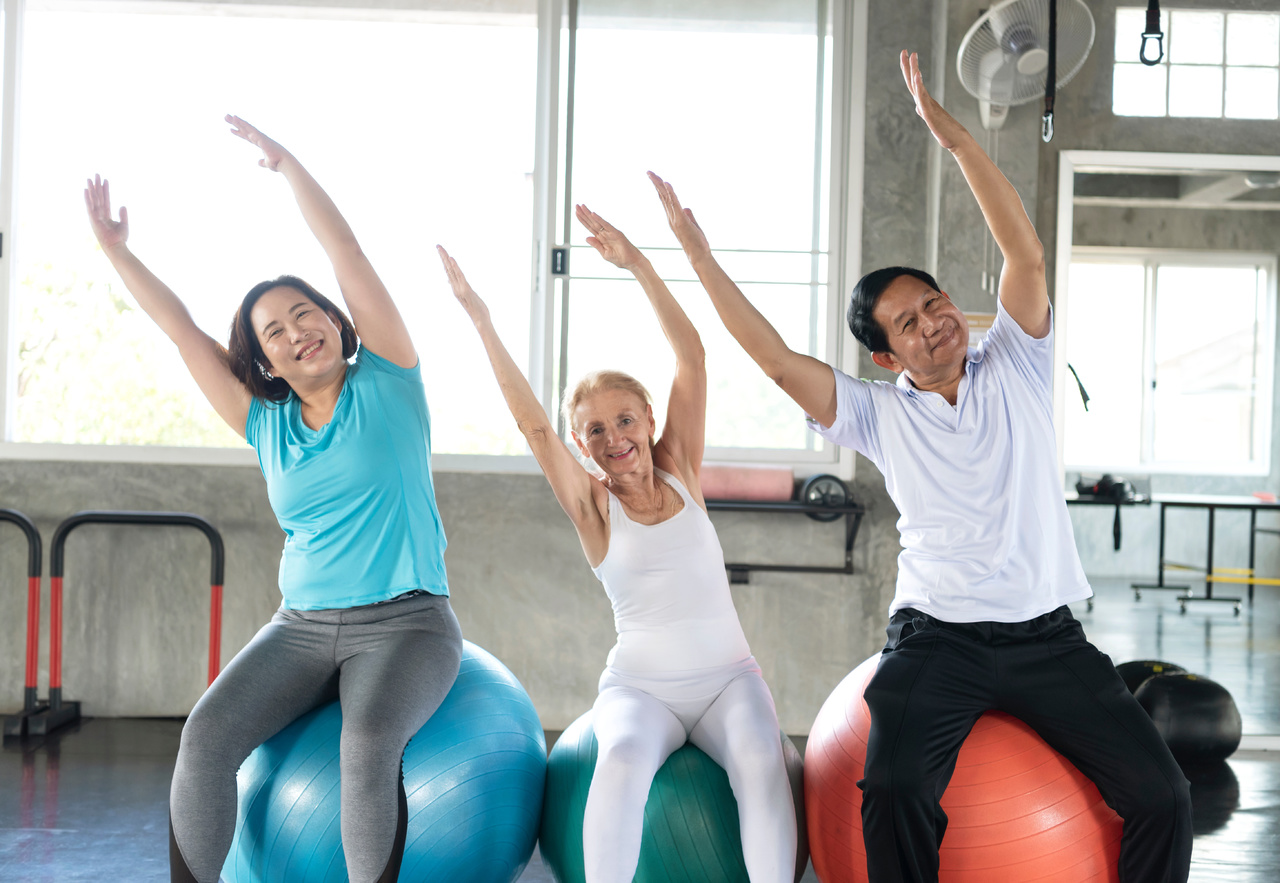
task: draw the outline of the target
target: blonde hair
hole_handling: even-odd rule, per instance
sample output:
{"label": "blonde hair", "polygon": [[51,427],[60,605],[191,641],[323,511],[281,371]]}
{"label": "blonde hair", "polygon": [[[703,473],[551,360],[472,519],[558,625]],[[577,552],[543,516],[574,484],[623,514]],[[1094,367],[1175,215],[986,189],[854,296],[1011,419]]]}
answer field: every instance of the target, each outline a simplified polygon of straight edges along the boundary
{"label": "blonde hair", "polygon": [[575,413],[579,405],[587,398],[597,393],[610,390],[622,390],[630,392],[639,397],[645,405],[653,404],[649,393],[643,384],[630,375],[623,372],[612,370],[602,370],[588,373],[573,387],[566,390],[562,405],[562,412],[566,425],[576,433]]}

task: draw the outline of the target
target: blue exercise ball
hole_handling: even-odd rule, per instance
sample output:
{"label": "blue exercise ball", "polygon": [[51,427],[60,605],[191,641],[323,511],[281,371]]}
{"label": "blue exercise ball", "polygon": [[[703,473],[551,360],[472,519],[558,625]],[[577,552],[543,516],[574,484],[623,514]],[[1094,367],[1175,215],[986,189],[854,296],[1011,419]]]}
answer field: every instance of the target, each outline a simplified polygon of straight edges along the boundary
{"label": "blue exercise ball", "polygon": [[[641,850],[634,880],[638,883],[742,883],[748,879],[742,848],[736,801],[724,770],[696,746],[687,743],[668,757],[653,779],[645,807]],[[549,755],[539,855],[558,883],[586,883],[582,837],[586,799],[599,751],[592,724],[592,712],[587,712],[562,733]],[[792,742],[780,732],[785,764],[792,789],[798,836],[795,881],[802,877],[809,858],[804,811],[803,760]]]}
{"label": "blue exercise ball", "polygon": [[[538,835],[546,769],[546,749],[542,727],[530,698],[515,676],[490,653],[465,640],[458,678],[438,710],[409,742],[402,761],[408,812],[407,834],[400,879],[509,883],[517,879],[529,861]],[[254,750],[238,772],[239,807],[235,838],[221,876],[227,883],[296,880],[312,883],[341,883],[348,879],[340,835],[339,746],[342,710],[336,701],[308,713]]]}

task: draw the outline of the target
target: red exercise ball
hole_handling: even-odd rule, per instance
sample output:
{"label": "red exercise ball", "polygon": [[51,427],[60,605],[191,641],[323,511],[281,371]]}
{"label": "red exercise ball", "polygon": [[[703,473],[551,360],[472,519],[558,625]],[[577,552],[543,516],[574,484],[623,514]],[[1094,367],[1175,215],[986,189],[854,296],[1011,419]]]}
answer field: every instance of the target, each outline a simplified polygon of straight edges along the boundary
{"label": "red exercise ball", "polygon": [[[940,851],[940,883],[991,883],[995,881],[1036,881],[1040,883],[1076,883],[1119,880],[1117,869],[1123,822],[1102,799],[1095,785],[1020,720],[994,710],[980,717],[960,750],[955,771],[940,803],[950,819]],[[851,672],[829,696],[813,724],[805,751],[804,780],[810,851],[816,873],[823,883],[861,883],[868,880],[861,816],[861,792],[855,783],[862,778],[870,719],[862,694],[879,661],[878,653]]]}

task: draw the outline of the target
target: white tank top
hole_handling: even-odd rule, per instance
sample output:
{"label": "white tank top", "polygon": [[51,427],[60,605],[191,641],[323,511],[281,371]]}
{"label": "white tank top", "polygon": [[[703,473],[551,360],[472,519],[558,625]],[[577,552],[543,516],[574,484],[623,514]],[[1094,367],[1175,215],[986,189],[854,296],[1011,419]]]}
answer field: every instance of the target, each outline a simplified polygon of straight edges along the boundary
{"label": "white tank top", "polygon": [[706,512],[695,502],[680,481],[671,474],[655,469],[656,474],[676,490],[685,505],[678,514],[656,525],[643,525],[629,518],[617,497],[609,493],[610,537],[606,558],[593,571],[603,584],[612,605],[618,639],[608,658],[609,665],[628,672],[686,671],[723,666],[750,657],[750,650],[733,604],[719,539]]}

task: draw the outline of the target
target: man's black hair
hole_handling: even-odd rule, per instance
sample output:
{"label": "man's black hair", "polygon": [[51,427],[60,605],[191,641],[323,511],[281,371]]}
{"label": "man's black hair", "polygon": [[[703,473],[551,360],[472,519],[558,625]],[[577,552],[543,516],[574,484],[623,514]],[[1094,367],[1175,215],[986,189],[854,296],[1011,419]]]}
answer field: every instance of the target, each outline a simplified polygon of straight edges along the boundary
{"label": "man's black hair", "polygon": [[923,281],[935,291],[941,291],[934,277],[923,271],[909,267],[895,266],[872,271],[863,276],[853,288],[847,313],[847,322],[855,338],[872,353],[890,351],[886,330],[874,319],[873,312],[882,294],[897,277],[909,276]]}

